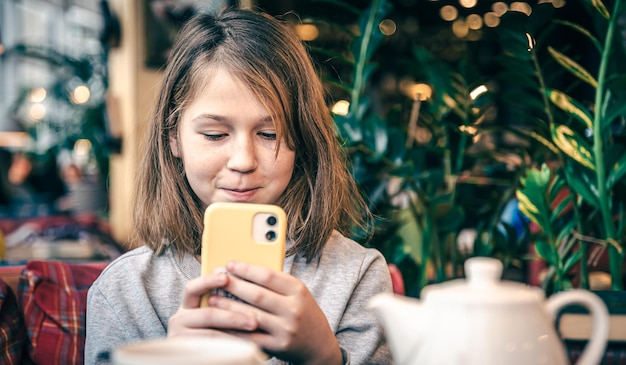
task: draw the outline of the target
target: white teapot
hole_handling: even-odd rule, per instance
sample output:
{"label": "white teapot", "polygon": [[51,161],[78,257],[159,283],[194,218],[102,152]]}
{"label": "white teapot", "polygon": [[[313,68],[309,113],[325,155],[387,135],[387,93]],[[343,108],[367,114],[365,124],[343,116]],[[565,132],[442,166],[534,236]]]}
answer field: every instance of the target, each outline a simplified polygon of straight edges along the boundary
{"label": "white teapot", "polygon": [[383,324],[394,360],[399,365],[425,364],[432,365],[527,365],[531,364],[564,365],[569,363],[564,346],[555,329],[555,319],[560,310],[568,305],[578,304],[588,309],[592,316],[593,324],[592,335],[576,365],[594,365],[599,364],[606,346],[609,328],[609,316],[604,302],[592,292],[578,289],[557,293],[546,300],[542,290],[519,283],[500,280],[503,264],[497,259],[476,257],[466,260],[465,269],[467,280],[461,279],[426,286],[422,291],[420,300],[391,294],[378,294],[369,303]]}

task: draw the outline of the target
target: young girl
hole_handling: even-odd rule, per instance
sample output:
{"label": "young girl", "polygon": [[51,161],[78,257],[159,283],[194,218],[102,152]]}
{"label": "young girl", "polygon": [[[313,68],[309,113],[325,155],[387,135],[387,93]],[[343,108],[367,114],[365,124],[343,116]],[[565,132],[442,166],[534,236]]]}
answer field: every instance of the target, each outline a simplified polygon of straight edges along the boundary
{"label": "young girl", "polygon": [[[272,364],[287,362],[306,364],[387,364],[392,361],[380,327],[366,303],[377,293],[391,291],[390,275],[384,258],[378,251],[366,248],[345,237],[356,224],[362,224],[367,209],[347,168],[319,80],[305,49],[290,27],[269,16],[242,10],[227,10],[217,17],[198,13],[182,30],[170,56],[155,114],[148,128],[145,149],[138,175],[134,222],[142,247],[132,250],[110,264],[93,285],[88,294],[85,360],[87,364],[103,363],[110,351],[129,342],[168,336],[191,335],[204,336],[233,335],[252,341],[270,355]],[[200,275],[200,252],[204,209],[217,201],[277,204],[287,212],[289,241],[282,273],[238,261],[227,264],[228,274]],[[211,295],[208,307],[199,308],[200,296],[218,287],[227,291],[245,302]]]}

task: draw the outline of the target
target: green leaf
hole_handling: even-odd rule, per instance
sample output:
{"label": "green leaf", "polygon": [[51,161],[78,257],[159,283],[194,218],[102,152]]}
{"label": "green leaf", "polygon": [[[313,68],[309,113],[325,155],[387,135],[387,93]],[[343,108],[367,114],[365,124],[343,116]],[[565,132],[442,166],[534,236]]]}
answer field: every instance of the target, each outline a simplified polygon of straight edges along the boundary
{"label": "green leaf", "polygon": [[600,208],[599,201],[599,195],[596,181],[594,173],[590,177],[590,171],[575,163],[567,163],[566,161],[564,170],[565,172],[568,184],[574,192],[582,197],[582,199],[596,208]]}
{"label": "green leaf", "polygon": [[551,223],[555,223],[565,212],[571,208],[571,206],[573,199],[571,194],[567,194],[563,199],[559,201],[557,205],[553,208],[550,221]]}
{"label": "green leaf", "polygon": [[355,60],[355,65],[353,71],[353,85],[352,89],[350,110],[356,115],[358,119],[363,115],[359,109],[361,105],[360,99],[364,97],[362,93],[367,83],[366,80],[371,72],[371,68],[368,69],[371,57],[384,37],[378,28],[378,24],[391,9],[391,4],[384,0],[373,0],[370,6],[360,15],[359,24],[360,36],[353,39],[351,43],[350,48]]}
{"label": "green leaf", "polygon": [[400,129],[392,127],[389,127],[388,134],[389,139],[386,157],[394,164],[399,166],[403,163],[406,152],[405,137],[404,133]]}
{"label": "green leaf", "polygon": [[583,123],[588,129],[593,129],[593,117],[582,104],[579,103],[574,99],[570,97],[566,94],[560,91],[552,89],[547,89],[546,94],[552,103],[558,107],[562,110],[570,115],[575,119]]}
{"label": "green leaf", "polygon": [[383,157],[386,151],[387,147],[388,138],[387,134],[387,130],[385,122],[381,118],[374,114],[370,114],[364,122],[365,129],[366,131],[364,141],[367,146],[380,157]]}
{"label": "green leaf", "polygon": [[341,136],[350,144],[355,144],[363,140],[363,135],[360,124],[356,119],[350,116],[334,115],[335,124],[337,127]]}
{"label": "green leaf", "polygon": [[601,117],[602,119],[602,130],[606,130],[615,119],[626,114],[626,97],[624,97],[624,90],[626,90],[626,74],[621,74],[617,75],[613,75],[610,79],[607,79],[606,86],[607,90],[605,94],[605,99],[607,103],[606,107],[602,109]]}
{"label": "green leaf", "polygon": [[579,249],[575,251],[572,255],[567,258],[563,266],[563,272],[567,273],[568,272],[572,269],[575,264],[579,263],[582,257],[584,247],[579,247]]}
{"label": "green leaf", "polygon": [[583,35],[588,39],[589,39],[599,52],[601,55],[603,48],[601,44],[598,40],[590,31],[578,24],[569,21],[563,20],[557,20],[553,21],[557,24],[560,24],[573,29]]}
{"label": "green leaf", "polygon": [[379,24],[390,11],[392,7],[390,3],[384,0],[373,0],[368,8],[362,12],[358,20],[360,35],[354,39],[351,48],[352,53],[354,54],[356,59],[363,60],[370,60],[373,54],[378,48],[380,44],[385,37],[380,31],[378,27]]}
{"label": "green leaf", "polygon": [[404,243],[403,250],[406,253],[412,258],[415,263],[422,264],[426,258],[424,257],[423,252],[424,251],[423,246],[426,242],[423,241],[423,230],[418,223],[417,219],[411,213],[411,209],[405,208],[398,213],[398,218],[401,225],[396,232],[397,236],[401,237],[400,241]]}
{"label": "green leaf", "polygon": [[551,141],[547,139],[543,136],[536,132],[531,130],[527,130],[523,128],[514,128],[516,131],[534,140],[547,148],[554,153],[558,153],[558,149],[557,148]]}
{"label": "green leaf", "polygon": [[551,232],[550,221],[550,210],[549,203],[545,200],[546,190],[551,178],[551,172],[547,166],[543,163],[541,170],[535,169],[527,169],[525,177],[520,178],[521,187],[516,192],[516,196],[518,200],[518,206],[521,212],[524,214],[536,224],[545,232]]}
{"label": "green leaf", "polygon": [[580,164],[593,170],[595,170],[595,165],[593,156],[591,152],[591,149],[587,142],[574,131],[565,125],[558,125],[552,124],[551,127],[552,140],[561,151]]}
{"label": "green leaf", "polygon": [[554,59],[566,69],[576,77],[592,86],[594,89],[597,88],[598,84],[597,80],[585,69],[576,62],[552,47],[548,47],[548,50]]}
{"label": "green leaf", "polygon": [[606,183],[609,190],[613,188],[614,185],[622,179],[623,179],[626,174],[626,153],[624,153],[610,168]]}
{"label": "green leaf", "polygon": [[[374,63],[369,63],[364,66],[363,70],[362,79],[363,83],[362,86],[364,89],[367,85],[372,75],[378,67],[378,64]],[[359,91],[363,92],[363,89]]]}
{"label": "green leaf", "polygon": [[543,240],[538,240],[535,244],[535,250],[539,256],[543,258],[549,265],[554,267],[558,267],[558,260],[559,262],[558,255],[554,247],[547,242]]}
{"label": "green leaf", "polygon": [[365,115],[369,111],[371,104],[369,97],[365,95],[359,93],[360,97],[358,100],[358,104],[355,100],[350,103],[349,114],[355,113],[354,116],[357,122],[363,120]]}
{"label": "green leaf", "polygon": [[563,189],[566,183],[566,182],[558,173],[554,173],[550,182],[548,186],[548,196],[549,202],[555,202],[556,200],[561,198],[561,189]]}
{"label": "green leaf", "polygon": [[609,18],[610,20],[610,14],[603,2],[600,0],[590,0],[591,3],[601,16],[608,20]]}
{"label": "green leaf", "polygon": [[[574,287],[570,279],[562,277],[561,282],[562,291],[563,290],[570,290],[574,289]],[[566,272],[561,271],[564,273]]]}
{"label": "green leaf", "polygon": [[[556,238],[556,243],[561,246],[561,250],[564,246],[563,247],[564,242],[571,233],[575,228],[577,224],[578,223],[576,219],[569,219],[565,224],[560,230]],[[569,250],[561,252],[560,253],[561,256],[565,256],[568,252]]]}

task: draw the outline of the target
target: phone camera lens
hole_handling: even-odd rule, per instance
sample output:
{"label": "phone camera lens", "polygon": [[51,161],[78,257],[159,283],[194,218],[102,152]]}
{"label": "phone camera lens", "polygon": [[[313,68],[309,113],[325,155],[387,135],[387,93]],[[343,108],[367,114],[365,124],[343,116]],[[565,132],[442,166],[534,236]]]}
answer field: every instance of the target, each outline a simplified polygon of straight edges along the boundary
{"label": "phone camera lens", "polygon": [[277,218],[274,216],[269,216],[267,219],[267,224],[271,226],[274,226],[277,222]]}
{"label": "phone camera lens", "polygon": [[275,240],[276,236],[276,233],[273,231],[269,231],[267,232],[266,232],[265,236],[267,240],[271,241]]}

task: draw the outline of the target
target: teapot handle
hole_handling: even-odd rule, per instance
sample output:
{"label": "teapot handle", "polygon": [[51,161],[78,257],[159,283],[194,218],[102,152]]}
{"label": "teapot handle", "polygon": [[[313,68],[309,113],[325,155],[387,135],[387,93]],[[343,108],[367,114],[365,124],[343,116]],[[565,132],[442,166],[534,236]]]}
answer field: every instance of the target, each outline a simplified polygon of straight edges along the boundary
{"label": "teapot handle", "polygon": [[549,315],[554,319],[561,309],[569,305],[577,304],[586,308],[591,313],[593,326],[590,338],[583,351],[576,365],[595,365],[601,362],[607,343],[609,331],[609,314],[605,303],[596,295],[589,291],[581,289],[572,289],[574,290],[563,291],[551,296],[546,305],[546,309]]}

